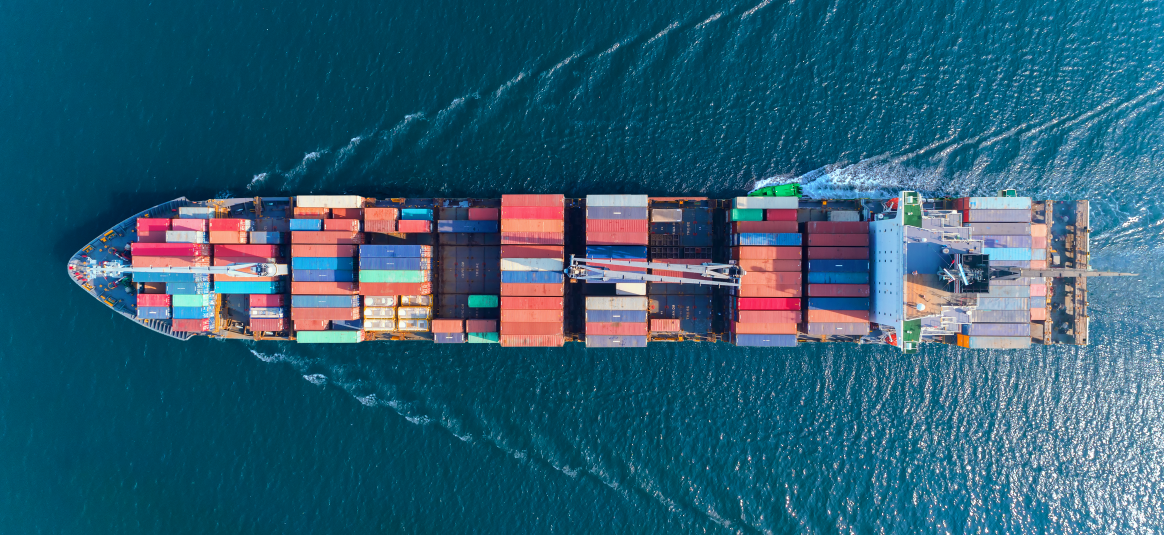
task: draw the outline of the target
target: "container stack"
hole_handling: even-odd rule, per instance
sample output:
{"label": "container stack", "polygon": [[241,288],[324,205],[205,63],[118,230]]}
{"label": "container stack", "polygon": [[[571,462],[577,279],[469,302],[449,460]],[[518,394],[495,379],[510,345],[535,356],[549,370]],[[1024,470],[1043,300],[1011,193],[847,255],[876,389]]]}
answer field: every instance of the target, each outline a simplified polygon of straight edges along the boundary
{"label": "container stack", "polygon": [[956,336],[956,344],[960,347],[979,349],[1001,349],[1028,348],[1031,344],[1031,331],[1029,286],[1007,285],[991,285],[989,294],[979,296],[977,308],[969,312],[970,323],[963,325],[961,333]]}
{"label": "container stack", "polygon": [[[1047,269],[1047,224],[1032,224],[1032,199],[1028,197],[967,197],[955,200],[955,206],[962,213],[965,223],[970,226],[973,239],[983,240],[983,254],[989,255],[990,266],[1005,266],[1036,269]],[[992,282],[992,286],[996,284],[1002,286],[1020,285],[1028,287],[1029,322],[1046,321],[1046,284],[1044,278],[1022,278],[1018,280]]]}
{"label": "container stack", "polygon": [[253,221],[248,219],[228,218],[209,219],[209,225],[208,242],[214,244],[244,244],[249,243],[249,234],[253,229]]}
{"label": "container stack", "polygon": [[806,333],[816,336],[863,336],[870,332],[869,317],[870,297],[869,226],[867,221],[814,221],[806,223],[808,251],[808,292]]}
{"label": "container stack", "polygon": [[501,284],[499,343],[507,347],[561,347],[564,343],[563,316],[564,292],[563,253],[564,239],[565,199],[563,195],[503,195],[500,216],[501,243],[500,262]]}
{"label": "container stack", "polygon": [[[365,299],[364,319],[368,330],[384,331],[429,332],[432,315],[432,266],[433,247],[429,245],[360,245],[359,250],[359,292]],[[371,329],[368,321],[377,320]]]}
{"label": "container stack", "polygon": [[[651,199],[650,207],[650,228],[648,257],[651,262],[692,265],[704,264],[712,261],[712,248],[714,244],[711,209],[705,199]],[[652,282],[647,284],[651,305],[649,330],[655,340],[677,341],[682,336],[705,336],[712,332],[713,311],[712,306],[712,287],[668,282]],[[650,272],[655,275],[696,279],[702,278],[694,273],[654,269]]]}
{"label": "container stack", "polygon": [[[275,245],[245,244],[215,244],[213,265],[218,266],[228,266],[234,264],[257,263],[286,263],[281,252],[281,246]],[[286,286],[283,276],[273,277],[240,277],[224,275],[213,275],[215,294],[271,294],[284,293]]]}
{"label": "container stack", "polygon": [[162,243],[166,242],[166,232],[171,230],[171,220],[167,218],[138,218],[136,221],[136,233],[137,237],[136,242],[141,243]]}
{"label": "container stack", "polygon": [[299,343],[353,343],[362,341],[362,321],[355,262],[355,252],[364,239],[361,229],[361,221],[364,199],[358,196],[297,196],[294,218],[290,220],[291,242],[291,281],[290,318]]}
{"label": "container stack", "polygon": [[368,207],[363,210],[364,225],[364,232],[369,233],[379,233],[383,234],[396,232],[397,221],[399,217],[399,209],[390,207]]}
{"label": "container stack", "polygon": [[400,218],[396,224],[397,228],[396,232],[405,234],[432,233],[433,211],[431,208],[400,208]]}
{"label": "container stack", "polygon": [[647,341],[648,298],[644,296],[587,296],[585,302],[586,326],[586,347],[621,348],[646,347]]}
{"label": "container stack", "polygon": [[278,333],[289,330],[288,315],[284,294],[254,294],[249,296],[249,327],[252,332]]}
{"label": "container stack", "polygon": [[[216,328],[216,289],[213,293],[200,285],[194,285],[192,291],[185,287],[174,288],[183,292],[171,295],[171,306],[172,329],[177,332],[209,332]],[[207,244],[209,240],[209,223],[217,214],[215,207],[180,207],[179,218],[171,221],[171,231],[166,233],[166,242],[170,244]],[[189,258],[170,264],[154,263],[152,267],[204,266],[209,265],[212,257],[199,255],[195,258]],[[141,251],[134,251],[134,267],[144,265],[139,263],[138,255]],[[207,250],[203,248],[198,252]],[[201,247],[211,247],[207,245]]]}
{"label": "container stack", "polygon": [[[438,224],[440,283],[435,303],[434,338],[441,343],[499,343],[498,326],[501,282],[500,259],[500,208],[492,206],[462,206],[445,206],[437,208]],[[442,320],[454,320],[460,322],[463,336],[438,334],[438,322]]]}
{"label": "container stack", "polygon": [[799,229],[797,209],[799,202],[797,197],[737,197],[728,216],[732,226],[731,241],[731,257],[745,272],[740,287],[729,289],[733,317],[730,326],[733,342],[736,346],[788,347],[797,345],[797,324],[802,321],[801,305],[802,297],[802,239]]}
{"label": "container stack", "polygon": [[[1032,322],[1043,322],[1047,320],[1047,288],[1046,279],[1042,277],[1029,279],[1030,289],[1030,318]],[[1031,269],[1048,269],[1047,251],[1048,229],[1046,224],[1032,224],[1032,254]]]}

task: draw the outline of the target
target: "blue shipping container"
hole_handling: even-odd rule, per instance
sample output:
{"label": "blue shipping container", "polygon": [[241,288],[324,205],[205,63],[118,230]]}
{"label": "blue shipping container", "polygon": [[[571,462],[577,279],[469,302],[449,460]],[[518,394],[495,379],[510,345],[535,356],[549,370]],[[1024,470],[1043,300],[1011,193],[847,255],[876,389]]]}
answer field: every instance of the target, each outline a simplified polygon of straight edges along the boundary
{"label": "blue shipping container", "polygon": [[459,220],[439,220],[437,226],[438,233],[499,233],[499,222],[495,220],[481,221]]}
{"label": "blue shipping container", "polygon": [[185,273],[160,273],[138,272],[131,275],[133,281],[138,283],[149,282],[202,282],[206,283],[210,282],[210,276],[208,275]]}
{"label": "blue shipping container", "polygon": [[431,221],[433,218],[433,213],[431,209],[405,208],[400,210],[400,219],[407,220],[427,220]]}
{"label": "blue shipping container", "polygon": [[606,335],[586,335],[585,345],[589,348],[642,348],[647,346],[647,336],[628,336]]}
{"label": "blue shipping container", "polygon": [[1030,323],[973,323],[962,325],[962,334],[972,336],[1030,337],[1031,332]]}
{"label": "blue shipping container", "polygon": [[348,295],[292,295],[291,306],[298,308],[351,308],[360,306],[360,297]]}
{"label": "blue shipping container", "polygon": [[988,265],[999,267],[1011,267],[1030,268],[1030,260],[990,260]]}
{"label": "blue shipping container", "polygon": [[972,210],[978,209],[1001,210],[1030,210],[1032,206],[1032,201],[1030,197],[970,197],[968,200],[968,208]]}
{"label": "blue shipping container", "polygon": [[297,281],[326,282],[353,282],[356,280],[354,271],[348,270],[316,270],[296,269],[292,271],[292,280]]}
{"label": "blue shipping container", "polygon": [[648,209],[645,207],[627,207],[605,206],[588,206],[586,210],[586,215],[587,219],[605,220],[644,220],[648,219]]}
{"label": "blue shipping container", "polygon": [[431,256],[432,247],[419,245],[359,245],[359,253],[361,257],[406,258],[418,258]]}
{"label": "blue shipping container", "polygon": [[282,293],[284,289],[283,281],[219,281],[214,283],[213,287],[215,293],[222,294],[271,294]]}
{"label": "blue shipping container", "polygon": [[868,298],[830,298],[810,297],[808,300],[808,309],[840,311],[854,311],[869,310],[870,306]]}
{"label": "blue shipping container", "polygon": [[296,257],[292,259],[292,269],[299,270],[355,270],[355,262],[354,258],[348,257],[337,258],[325,257]]}
{"label": "blue shipping container", "polygon": [[1010,310],[1019,311],[1028,309],[1030,300],[1026,298],[1008,298],[986,297],[978,297],[978,310]]}
{"label": "blue shipping container", "polygon": [[1027,236],[1013,235],[1009,236],[1003,235],[988,235],[975,238],[980,239],[984,242],[984,247],[989,248],[1030,248],[1032,245],[1032,236]]}
{"label": "blue shipping container", "polygon": [[586,253],[588,258],[637,259],[643,259],[647,258],[647,246],[614,246],[606,245],[604,246],[587,246]]}
{"label": "blue shipping container", "polygon": [[466,343],[466,338],[465,333],[434,333],[434,343]]}
{"label": "blue shipping container", "polygon": [[262,232],[256,231],[250,233],[250,244],[283,244],[283,234],[279,232]]}
{"label": "blue shipping container", "polygon": [[983,247],[983,253],[989,256],[990,260],[1001,261],[1027,261],[1031,260],[1031,249],[1027,248],[995,248]]}
{"label": "blue shipping container", "polygon": [[362,330],[362,320],[331,320],[331,330]]}
{"label": "blue shipping container", "polygon": [[742,233],[733,235],[733,244],[737,245],[752,246],[801,246],[802,235],[798,233]]}
{"label": "blue shipping container", "polygon": [[646,323],[648,319],[648,311],[626,311],[604,310],[585,310],[586,322],[612,322],[635,323]]}
{"label": "blue shipping container", "polygon": [[136,317],[139,319],[170,319],[170,307],[137,307],[137,312]]}
{"label": "blue shipping container", "polygon": [[430,270],[432,267],[431,259],[427,258],[401,258],[379,257],[360,257],[359,269],[364,270],[406,270],[415,271]]}
{"label": "blue shipping container", "polygon": [[323,223],[321,219],[291,219],[289,223],[289,227],[291,231],[321,231]]}
{"label": "blue shipping container", "polygon": [[516,271],[502,271],[501,283],[535,283],[542,284],[563,283],[565,274],[557,272]]}
{"label": "blue shipping container", "polygon": [[166,293],[170,295],[190,295],[209,294],[213,293],[210,283],[166,283]]}
{"label": "blue shipping container", "polygon": [[808,260],[808,270],[810,273],[815,271],[824,272],[851,272],[868,273],[870,269],[870,264],[868,260]]}
{"label": "blue shipping container", "polygon": [[838,272],[810,271],[808,274],[808,283],[813,284],[868,284],[870,279],[869,272]]}
{"label": "blue shipping container", "polygon": [[735,337],[735,345],[742,347],[793,347],[797,345],[797,339],[796,335],[757,334],[737,334]]}
{"label": "blue shipping container", "polygon": [[214,311],[212,307],[173,307],[173,319],[200,319],[213,317]]}

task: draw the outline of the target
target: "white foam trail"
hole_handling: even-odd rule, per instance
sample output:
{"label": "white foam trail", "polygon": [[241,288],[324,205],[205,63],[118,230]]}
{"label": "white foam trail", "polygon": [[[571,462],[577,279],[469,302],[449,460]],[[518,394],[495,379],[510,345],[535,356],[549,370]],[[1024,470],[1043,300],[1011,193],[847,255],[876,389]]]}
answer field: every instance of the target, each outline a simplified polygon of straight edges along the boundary
{"label": "white foam trail", "polygon": [[329,175],[334,175],[339,172],[347,161],[354,153],[358,145],[364,140],[364,136],[357,136],[350,139],[349,143],[337,152],[328,172]]}
{"label": "white foam trail", "polygon": [[306,173],[310,165],[324,155],[330,152],[328,149],[322,149],[306,153],[300,163],[294,168],[285,174],[285,188],[289,189],[296,184],[299,179]]}
{"label": "white foam trail", "polygon": [[264,172],[254,175],[247,187],[248,190],[251,190],[261,185],[268,178],[269,174]]}
{"label": "white foam trail", "polygon": [[407,115],[398,123],[390,129],[380,133],[376,142],[378,147],[372,158],[363,168],[365,173],[375,169],[377,164],[387,155],[391,153],[399,144],[402,137],[411,127],[416,122],[425,120],[425,114],[419,112]]}
{"label": "white foam trail", "polygon": [[771,4],[774,0],[763,0],[761,3],[751,8],[743,13],[740,17],[740,19],[744,19],[748,18],[754,14],[758,11],[766,7]]}
{"label": "white foam trail", "polygon": [[417,143],[417,148],[425,148],[434,139],[444,132],[452,121],[453,116],[463,110],[467,103],[471,100],[476,100],[481,97],[476,93],[456,98],[447,106],[438,112],[431,122],[428,132]]}
{"label": "white foam trail", "polygon": [[693,27],[695,29],[700,29],[709,24],[723,17],[724,12],[719,12],[714,14],[707,19]]}
{"label": "white foam trail", "polygon": [[643,46],[649,45],[660,39],[665,36],[672,31],[680,26],[680,22],[676,21],[677,22],[673,22],[657,34],[646,41]]}
{"label": "white foam trail", "polygon": [[320,386],[327,384],[327,377],[322,374],[310,374],[308,375],[303,375],[304,379],[313,384]]}

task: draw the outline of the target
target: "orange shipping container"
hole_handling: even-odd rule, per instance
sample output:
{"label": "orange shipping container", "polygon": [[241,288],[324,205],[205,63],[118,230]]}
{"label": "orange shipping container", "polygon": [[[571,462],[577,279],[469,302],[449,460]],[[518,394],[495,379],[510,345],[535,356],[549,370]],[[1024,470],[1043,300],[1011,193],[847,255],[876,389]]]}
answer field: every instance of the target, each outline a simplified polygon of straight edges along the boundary
{"label": "orange shipping container", "polygon": [[650,332],[679,332],[681,329],[681,321],[678,319],[650,319]]}
{"label": "orange shipping container", "polygon": [[502,322],[513,322],[524,323],[541,322],[562,323],[565,314],[561,308],[556,309],[502,309],[500,314]]}
{"label": "orange shipping container", "polygon": [[331,215],[333,219],[354,219],[358,220],[363,218],[363,209],[359,208],[333,208],[331,211]]}
{"label": "orange shipping container", "polygon": [[248,243],[248,232],[242,231],[210,231],[208,234],[208,241],[212,244],[244,244]]}
{"label": "orange shipping container", "polygon": [[502,296],[500,302],[502,311],[518,309],[535,310],[562,310],[564,306],[564,299],[561,297],[544,297],[522,296]]}
{"label": "orange shipping container", "polygon": [[292,231],[292,244],[360,244],[364,243],[362,233],[347,231]]}
{"label": "orange shipping container", "polygon": [[748,272],[741,278],[741,284],[746,285],[759,285],[763,284],[770,285],[800,285],[802,282],[802,274],[799,272],[763,272],[755,271],[753,272]]}
{"label": "orange shipping container", "polygon": [[501,283],[501,296],[529,296],[552,297],[559,297],[564,295],[564,285],[561,283],[545,284],[533,283]]}
{"label": "orange shipping container", "polygon": [[734,260],[802,260],[801,247],[751,246],[731,247],[731,258]]}
{"label": "orange shipping container", "polygon": [[588,322],[585,326],[586,334],[591,335],[639,336],[647,336],[647,323],[603,322]]}
{"label": "orange shipping container", "polygon": [[501,232],[501,243],[504,245],[564,245],[564,233],[517,232]]}
{"label": "orange shipping container", "polygon": [[326,208],[311,208],[297,207],[293,209],[293,214],[295,218],[306,219],[326,219],[330,217],[330,211]]}
{"label": "orange shipping container", "polygon": [[797,323],[750,323],[732,322],[732,331],[738,334],[796,334],[797,330]]}
{"label": "orange shipping container", "polygon": [[1047,237],[1047,224],[1032,224],[1031,227],[1032,237]]}
{"label": "orange shipping container", "polygon": [[642,220],[621,220],[599,219],[588,219],[586,222],[586,230],[588,234],[609,232],[616,233],[642,233],[644,234],[648,232],[648,221],[644,219]]}
{"label": "orange shipping container", "polygon": [[365,232],[384,233],[392,233],[396,232],[396,220],[364,220],[364,228]]}
{"label": "orange shipping container", "polygon": [[1047,269],[1048,264],[1046,260],[1030,260],[1030,269]]}
{"label": "orange shipping container", "polygon": [[737,321],[744,323],[801,323],[802,314],[800,310],[783,310],[779,311],[773,310],[766,311],[758,310],[743,310],[737,312]]}
{"label": "orange shipping container", "polygon": [[798,272],[802,271],[802,262],[799,260],[738,260],[737,264],[747,272]]}
{"label": "orange shipping container", "polygon": [[741,297],[802,297],[802,288],[800,284],[790,285],[747,284],[739,286],[737,295]]}
{"label": "orange shipping container", "polygon": [[869,251],[868,247],[808,247],[808,259],[826,259],[830,260],[837,259],[852,259],[865,260],[869,258]]}
{"label": "orange shipping container", "polygon": [[564,345],[564,336],[560,335],[500,335],[499,343],[503,347],[560,347]]}
{"label": "orange shipping container", "polygon": [[810,323],[838,323],[869,322],[869,310],[845,311],[837,311],[810,309],[807,313],[807,321]]}
{"label": "orange shipping container", "polygon": [[464,332],[464,320],[458,319],[433,319],[431,322],[431,331],[435,333],[459,333]]}
{"label": "orange shipping container", "polygon": [[551,258],[564,259],[563,247],[554,245],[502,245],[500,253],[500,258]]}
{"label": "orange shipping container", "polygon": [[502,219],[500,225],[500,229],[502,233],[519,232],[548,233],[560,233],[564,232],[564,221],[560,220],[542,220],[520,219]]}
{"label": "orange shipping container", "polygon": [[1047,317],[1046,308],[1038,308],[1036,309],[1030,309],[1031,321],[1046,321]]}
{"label": "orange shipping container", "polygon": [[326,231],[360,231],[360,221],[357,219],[334,219],[323,220],[323,229]]}
{"label": "orange shipping container", "polygon": [[[357,284],[353,282],[327,282],[305,281],[293,281],[291,284],[293,294],[320,295],[354,295],[358,293],[357,288]],[[383,295],[381,294],[369,294],[372,295]]]}
{"label": "orange shipping container", "polygon": [[556,322],[512,322],[502,321],[500,324],[500,335],[559,335],[563,334],[563,324]]}
{"label": "orange shipping container", "polygon": [[644,246],[648,244],[648,233],[644,232],[588,232],[586,236],[586,243],[589,245],[642,245]]}
{"label": "orange shipping container", "polygon": [[372,220],[396,220],[399,216],[399,212],[397,208],[385,208],[371,207],[364,209],[364,217],[365,221]]}
{"label": "orange shipping container", "polygon": [[330,320],[299,320],[293,322],[293,327],[295,331],[320,331],[327,330],[330,325]]}
{"label": "orange shipping container", "polygon": [[521,206],[553,206],[564,207],[565,201],[564,195],[558,194],[545,194],[541,195],[521,194],[504,194],[502,197],[502,207]]}
{"label": "orange shipping container", "polygon": [[293,257],[329,257],[333,258],[342,257],[353,257],[357,256],[358,250],[358,246],[354,245],[337,245],[315,244],[296,244],[291,246],[291,253]]}
{"label": "orange shipping container", "polygon": [[564,207],[552,207],[548,206],[542,207],[518,206],[500,208],[500,220],[513,219],[556,220],[564,220]]}
{"label": "orange shipping container", "polygon": [[377,296],[402,295],[430,295],[432,292],[432,282],[425,282],[423,283],[362,283],[358,286],[360,295]]}

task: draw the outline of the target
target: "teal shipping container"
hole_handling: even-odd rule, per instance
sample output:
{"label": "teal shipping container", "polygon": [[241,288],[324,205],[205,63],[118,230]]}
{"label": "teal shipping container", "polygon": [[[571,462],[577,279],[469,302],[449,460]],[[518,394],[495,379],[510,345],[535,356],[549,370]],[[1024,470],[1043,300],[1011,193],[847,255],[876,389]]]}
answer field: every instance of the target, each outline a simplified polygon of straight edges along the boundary
{"label": "teal shipping container", "polygon": [[404,208],[400,210],[400,219],[405,220],[427,220],[429,221],[433,220],[433,211],[430,209],[408,208]]}
{"label": "teal shipping container", "polygon": [[217,281],[213,283],[214,292],[220,294],[270,294],[283,293],[285,286],[283,281]]}
{"label": "teal shipping container", "polygon": [[345,330],[343,331],[300,331],[296,332],[296,341],[299,343],[358,343],[363,341],[363,331],[355,330]]}
{"label": "teal shipping container", "polygon": [[361,270],[359,273],[359,281],[366,283],[416,283],[429,282],[431,279],[431,272],[426,270]]}
{"label": "teal shipping container", "polygon": [[1025,248],[989,248],[983,247],[983,254],[988,255],[990,260],[997,261],[1027,261],[1031,260],[1031,249]]}

